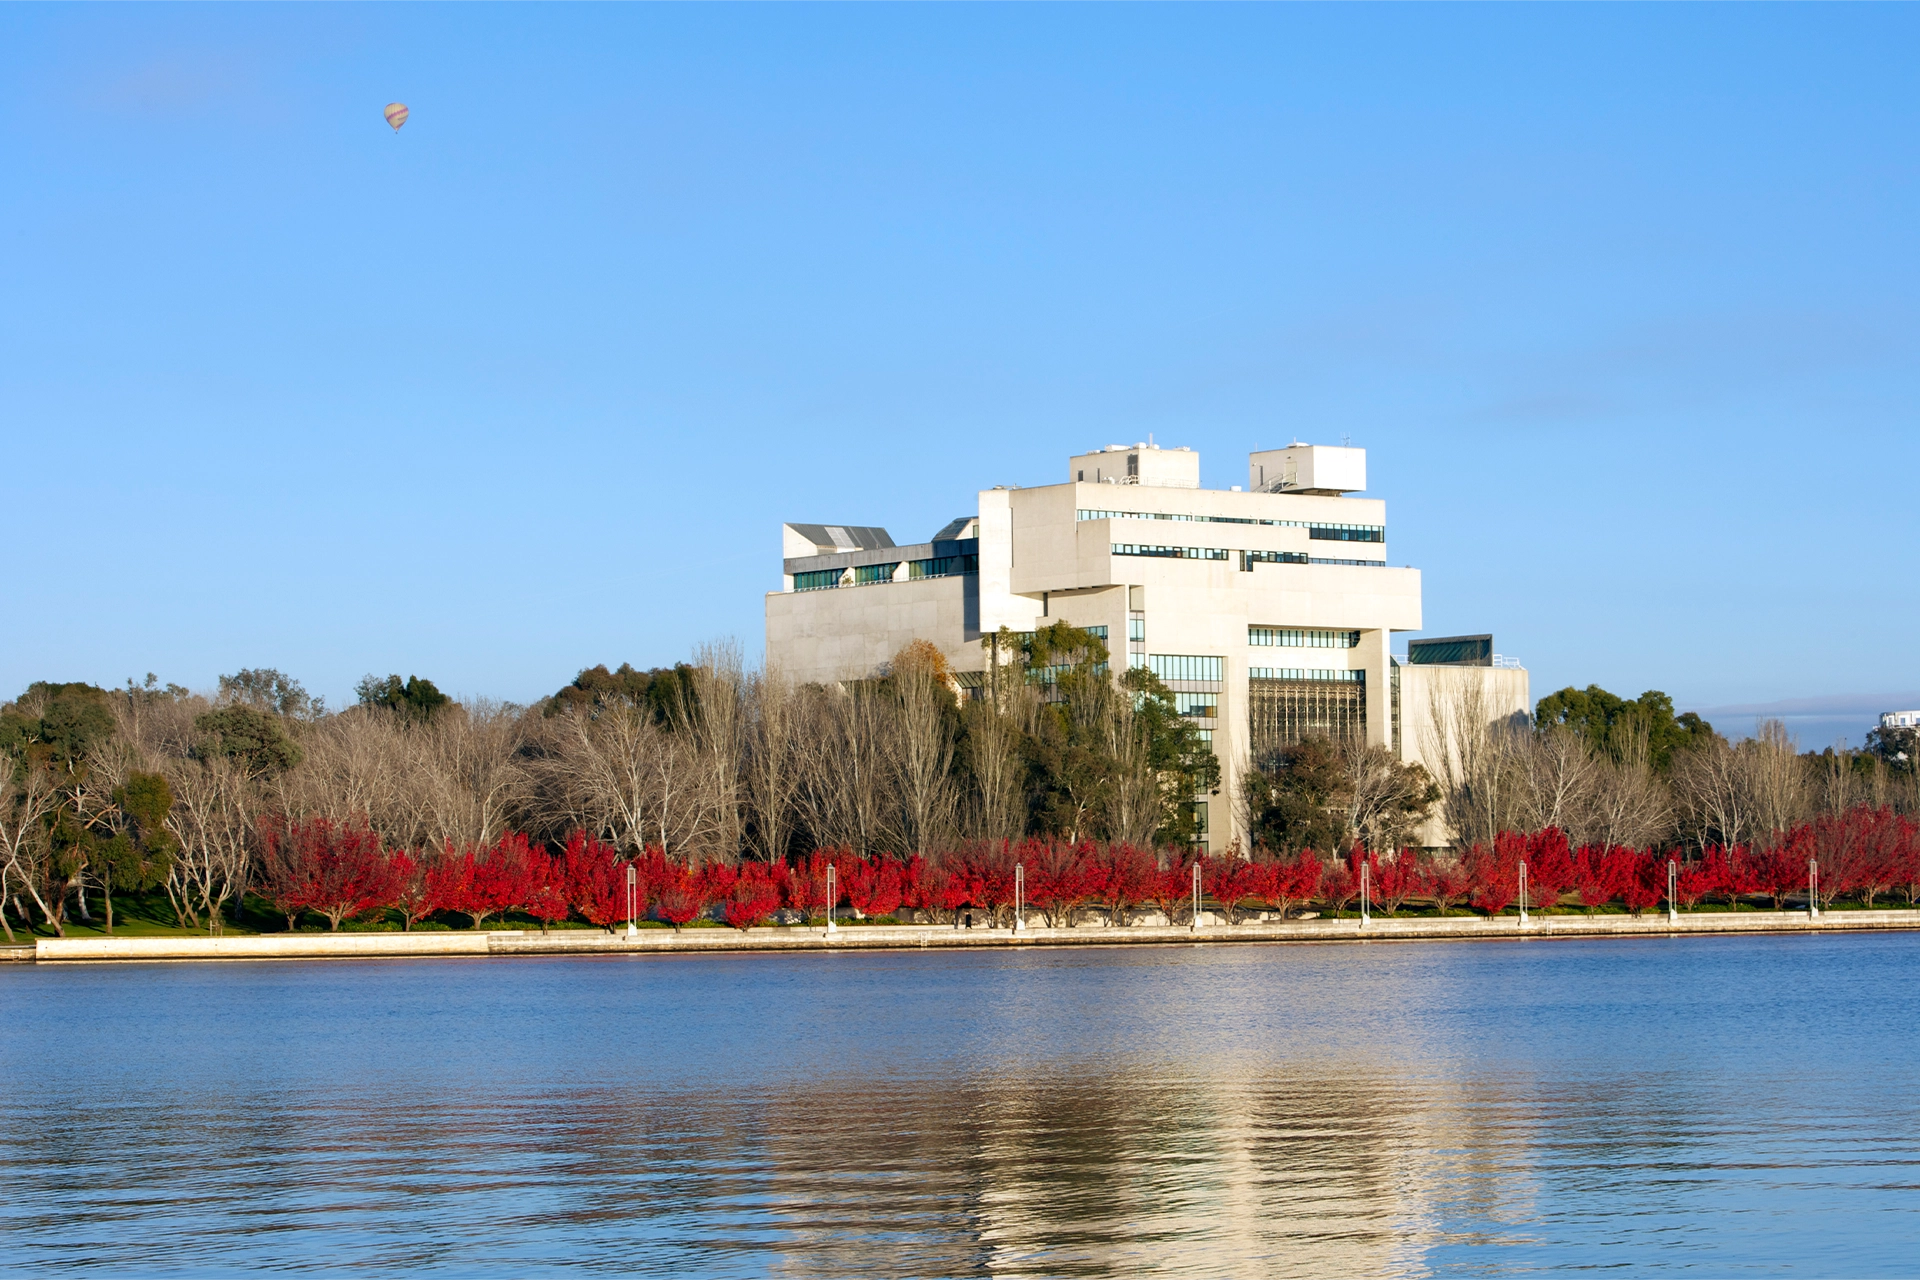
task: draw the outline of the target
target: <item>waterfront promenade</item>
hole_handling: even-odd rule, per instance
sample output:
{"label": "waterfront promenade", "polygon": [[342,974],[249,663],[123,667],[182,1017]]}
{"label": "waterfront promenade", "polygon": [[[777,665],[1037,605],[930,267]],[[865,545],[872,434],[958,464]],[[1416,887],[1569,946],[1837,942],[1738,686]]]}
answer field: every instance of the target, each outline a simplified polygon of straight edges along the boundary
{"label": "waterfront promenade", "polygon": [[1841,910],[1810,917],[1805,910],[1737,913],[1683,912],[1670,921],[1665,912],[1630,915],[1533,914],[1523,926],[1517,916],[1426,918],[1316,919],[1228,924],[1203,918],[1202,925],[1050,928],[959,928],[949,925],[843,925],[831,931],[821,927],[641,929],[634,935],[583,930],[426,931],[411,933],[302,933],[212,937],[37,939],[32,946],[6,948],[7,959],[34,962],[404,958],[961,948],[1430,941],[1504,941],[1577,938],[1881,932],[1920,929],[1920,910]]}

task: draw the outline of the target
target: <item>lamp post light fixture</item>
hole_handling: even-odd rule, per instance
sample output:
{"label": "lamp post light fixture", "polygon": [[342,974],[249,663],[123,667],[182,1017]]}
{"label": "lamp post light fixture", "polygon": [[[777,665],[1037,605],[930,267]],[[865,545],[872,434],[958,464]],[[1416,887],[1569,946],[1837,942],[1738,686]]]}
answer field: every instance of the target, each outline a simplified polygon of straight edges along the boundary
{"label": "lamp post light fixture", "polygon": [[1015,872],[1015,896],[1013,929],[1017,932],[1025,931],[1024,912],[1025,891],[1024,886],[1024,865],[1017,862]]}
{"label": "lamp post light fixture", "polygon": [[632,939],[637,937],[637,868],[630,862],[626,869],[627,910],[628,917],[627,938]]}
{"label": "lamp post light fixture", "polygon": [[1817,860],[1809,858],[1809,910],[1810,920],[1819,917],[1818,894],[1818,873]]}
{"label": "lamp post light fixture", "polygon": [[837,901],[835,865],[829,863],[826,873],[826,932],[830,934],[838,931],[835,919],[835,908]]}
{"label": "lamp post light fixture", "polygon": [[1677,876],[1677,863],[1670,857],[1667,866],[1667,894],[1669,925],[1677,924],[1677,907],[1676,898]]}
{"label": "lamp post light fixture", "polygon": [[1528,871],[1526,862],[1522,861],[1518,864],[1519,927],[1525,928],[1528,922]]}

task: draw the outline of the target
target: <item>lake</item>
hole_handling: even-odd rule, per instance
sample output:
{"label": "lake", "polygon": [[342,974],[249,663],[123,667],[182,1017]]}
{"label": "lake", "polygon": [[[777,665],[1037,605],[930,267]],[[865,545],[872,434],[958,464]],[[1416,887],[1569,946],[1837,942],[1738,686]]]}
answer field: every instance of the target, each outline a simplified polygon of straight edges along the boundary
{"label": "lake", "polygon": [[1449,943],[1089,948],[1032,951],[29,966],[0,969],[1,1132],[12,1158],[0,1209],[0,1266],[158,1274],[275,1269],[758,1276],[1507,1275],[1607,1268],[1632,1274],[1885,1276],[1920,1271],[1920,1041],[1911,1012],[1920,935]]}

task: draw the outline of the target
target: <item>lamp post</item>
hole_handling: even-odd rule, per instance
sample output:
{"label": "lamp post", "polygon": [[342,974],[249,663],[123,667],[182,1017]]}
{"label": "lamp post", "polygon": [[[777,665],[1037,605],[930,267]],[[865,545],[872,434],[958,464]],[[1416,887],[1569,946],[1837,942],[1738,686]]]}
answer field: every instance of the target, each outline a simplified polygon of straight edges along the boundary
{"label": "lamp post", "polygon": [[1201,867],[1199,862],[1195,861],[1192,865],[1192,912],[1191,929],[1197,931],[1201,926],[1200,914],[1202,895],[1202,886]]}
{"label": "lamp post", "polygon": [[1370,870],[1368,862],[1362,858],[1360,865],[1360,926],[1363,930],[1370,921]]}
{"label": "lamp post", "polygon": [[1677,925],[1676,889],[1677,885],[1677,863],[1670,857],[1667,866],[1667,893],[1669,925]]}
{"label": "lamp post", "polygon": [[1818,873],[1817,860],[1809,858],[1809,910],[1810,920],[1819,917],[1818,896]]}
{"label": "lamp post", "polygon": [[830,934],[837,931],[834,913],[837,900],[835,866],[829,862],[826,874],[826,932]]}
{"label": "lamp post", "polygon": [[637,871],[633,863],[628,863],[626,870],[626,881],[628,916],[627,938],[632,939],[637,937]]}
{"label": "lamp post", "polygon": [[1025,931],[1024,918],[1024,865],[1017,862],[1015,872],[1015,893],[1014,926],[1015,932]]}
{"label": "lamp post", "polygon": [[1528,871],[1526,862],[1522,861],[1518,864],[1519,927],[1524,928],[1528,922]]}

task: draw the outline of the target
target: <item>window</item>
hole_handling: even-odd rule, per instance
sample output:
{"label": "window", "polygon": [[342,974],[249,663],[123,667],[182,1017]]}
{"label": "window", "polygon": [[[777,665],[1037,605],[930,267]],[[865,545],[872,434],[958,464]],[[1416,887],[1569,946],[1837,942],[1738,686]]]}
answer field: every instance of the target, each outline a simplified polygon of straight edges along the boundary
{"label": "window", "polygon": [[978,558],[977,554],[931,558],[909,562],[909,580],[917,580],[978,573]]}
{"label": "window", "polygon": [[1241,552],[1241,569],[1249,572],[1255,563],[1275,563],[1304,564],[1309,562],[1309,557],[1303,553],[1264,551]]}
{"label": "window", "polygon": [[1156,654],[1150,656],[1148,665],[1156,676],[1164,680],[1220,682],[1223,678],[1223,658],[1215,656],[1183,655],[1164,655]]}
{"label": "window", "polygon": [[1230,558],[1229,550],[1222,548],[1202,548],[1139,544],[1111,544],[1112,555],[1214,560],[1224,561]]}
{"label": "window", "polygon": [[1178,692],[1174,694],[1175,706],[1178,714],[1184,717],[1207,719],[1216,718],[1218,710],[1218,694],[1211,692],[1198,693]]}
{"label": "window", "polygon": [[1297,647],[1316,647],[1350,649],[1358,646],[1360,631],[1307,630],[1249,626],[1248,643],[1254,646]]}
{"label": "window", "polygon": [[1128,624],[1128,638],[1130,642],[1145,643],[1145,622],[1143,617],[1130,617]]}
{"label": "window", "polygon": [[855,571],[855,584],[865,584],[891,582],[898,567],[898,562],[888,564],[868,565],[858,566]]}
{"label": "window", "polygon": [[1208,833],[1208,803],[1204,801],[1195,801],[1191,802],[1196,834],[1203,836]]}
{"label": "window", "polygon": [[1078,521],[1112,519],[1177,521],[1253,525],[1276,527],[1307,528],[1310,539],[1385,543],[1385,527],[1291,520],[1137,511],[1078,509],[1075,514]]}
{"label": "window", "polygon": [[[1255,758],[1270,750],[1286,747],[1312,736],[1326,737],[1335,741],[1364,742],[1366,733],[1366,691],[1364,681],[1305,678],[1284,671],[1277,680],[1254,673],[1248,687],[1249,742]],[[1331,673],[1307,673],[1311,676]]]}
{"label": "window", "polygon": [[1312,557],[1310,563],[1317,565],[1339,565],[1369,567],[1386,567],[1386,561],[1328,558]]}
{"label": "window", "polygon": [[1135,651],[1129,653],[1129,668],[1143,668],[1148,666],[1148,656],[1143,652]]}
{"label": "window", "polygon": [[838,587],[842,582],[844,575],[844,569],[833,569],[821,571],[799,573],[794,575],[795,592]]}
{"label": "window", "polygon": [[1438,638],[1429,640],[1414,640],[1409,643],[1409,664],[1475,665],[1484,666],[1493,664],[1492,635]]}
{"label": "window", "polygon": [[1363,670],[1274,668],[1256,667],[1249,669],[1249,679],[1284,681],[1307,681],[1364,683],[1365,674]]}
{"label": "window", "polygon": [[1196,728],[1193,731],[1197,740],[1206,745],[1211,746],[1213,739],[1213,729]]}

